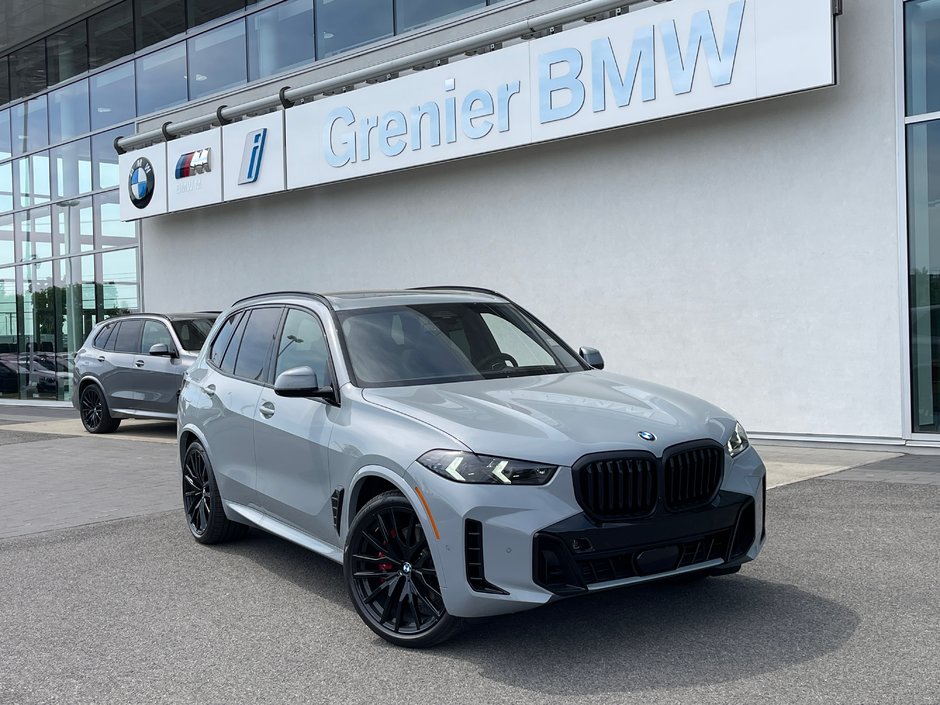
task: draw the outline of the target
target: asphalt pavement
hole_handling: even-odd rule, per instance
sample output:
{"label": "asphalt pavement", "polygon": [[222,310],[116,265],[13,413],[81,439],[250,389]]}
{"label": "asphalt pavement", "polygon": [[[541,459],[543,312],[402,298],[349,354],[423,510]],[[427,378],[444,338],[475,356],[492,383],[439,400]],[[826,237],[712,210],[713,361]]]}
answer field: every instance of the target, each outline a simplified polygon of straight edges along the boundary
{"label": "asphalt pavement", "polygon": [[[253,530],[245,541],[217,547],[202,547],[191,540],[175,498],[176,472],[172,443],[10,430],[45,421],[10,421],[17,413],[0,406],[0,493],[6,538],[0,538],[0,704],[45,703],[493,703],[820,703],[929,705],[940,701],[940,457],[890,454],[858,468],[778,487],[768,492],[768,542],[760,558],[735,575],[683,586],[649,585],[601,593],[471,625],[461,636],[430,651],[409,651],[387,645],[362,624],[349,602],[339,566],[286,542]],[[47,516],[60,516],[71,499],[72,514],[57,522]],[[24,529],[22,518],[31,512],[37,523]]]}

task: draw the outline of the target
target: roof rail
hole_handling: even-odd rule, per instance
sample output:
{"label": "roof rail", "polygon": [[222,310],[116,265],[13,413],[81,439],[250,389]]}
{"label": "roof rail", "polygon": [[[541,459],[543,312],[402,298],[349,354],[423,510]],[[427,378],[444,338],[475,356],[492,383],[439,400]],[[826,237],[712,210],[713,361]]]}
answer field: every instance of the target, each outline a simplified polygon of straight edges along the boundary
{"label": "roof rail", "polygon": [[262,293],[253,295],[236,300],[231,306],[235,306],[244,302],[256,299],[260,299],[273,296],[299,296],[312,298],[324,304],[331,310],[334,308],[326,297],[320,293],[305,291],[288,290],[286,291],[275,291]]}
{"label": "roof rail", "polygon": [[434,286],[412,287],[408,289],[412,291],[445,290],[465,291],[489,294],[508,300],[508,298],[499,292],[494,290],[479,287],[452,285],[445,286]]}

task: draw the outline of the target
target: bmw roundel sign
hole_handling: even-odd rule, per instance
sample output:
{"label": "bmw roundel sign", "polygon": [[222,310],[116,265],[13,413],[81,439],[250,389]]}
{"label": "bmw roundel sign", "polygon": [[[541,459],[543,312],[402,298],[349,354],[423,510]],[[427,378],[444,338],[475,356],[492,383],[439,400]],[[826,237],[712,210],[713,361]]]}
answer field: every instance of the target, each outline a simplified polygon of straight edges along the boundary
{"label": "bmw roundel sign", "polygon": [[152,198],[155,186],[155,176],[153,167],[150,161],[144,157],[139,157],[133,164],[130,171],[128,182],[128,188],[131,201],[134,206],[139,209],[145,209],[149,204]]}

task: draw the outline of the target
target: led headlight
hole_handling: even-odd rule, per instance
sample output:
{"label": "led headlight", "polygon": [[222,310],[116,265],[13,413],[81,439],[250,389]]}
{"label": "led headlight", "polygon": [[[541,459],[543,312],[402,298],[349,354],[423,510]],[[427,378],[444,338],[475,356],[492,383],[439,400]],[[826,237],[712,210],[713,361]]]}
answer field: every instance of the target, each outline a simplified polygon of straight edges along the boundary
{"label": "led headlight", "polygon": [[732,457],[737,456],[749,447],[749,442],[745,431],[740,423],[736,422],[735,427],[727,443],[727,449]]}
{"label": "led headlight", "polygon": [[450,480],[465,483],[515,485],[542,485],[550,480],[557,468],[556,466],[447,450],[431,450],[417,461],[430,470]]}

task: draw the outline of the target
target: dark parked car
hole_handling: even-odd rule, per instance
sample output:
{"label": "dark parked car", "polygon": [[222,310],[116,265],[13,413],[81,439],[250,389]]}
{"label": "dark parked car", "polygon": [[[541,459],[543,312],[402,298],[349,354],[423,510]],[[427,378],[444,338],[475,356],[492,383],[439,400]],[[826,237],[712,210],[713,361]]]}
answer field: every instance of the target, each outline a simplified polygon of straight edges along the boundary
{"label": "dark parked car", "polygon": [[136,314],[109,319],[95,327],[75,357],[73,377],[74,385],[73,405],[80,411],[82,422],[89,433],[108,433],[116,430],[123,418],[175,419],[182,376],[195,359],[218,314],[214,312],[183,314]]}

